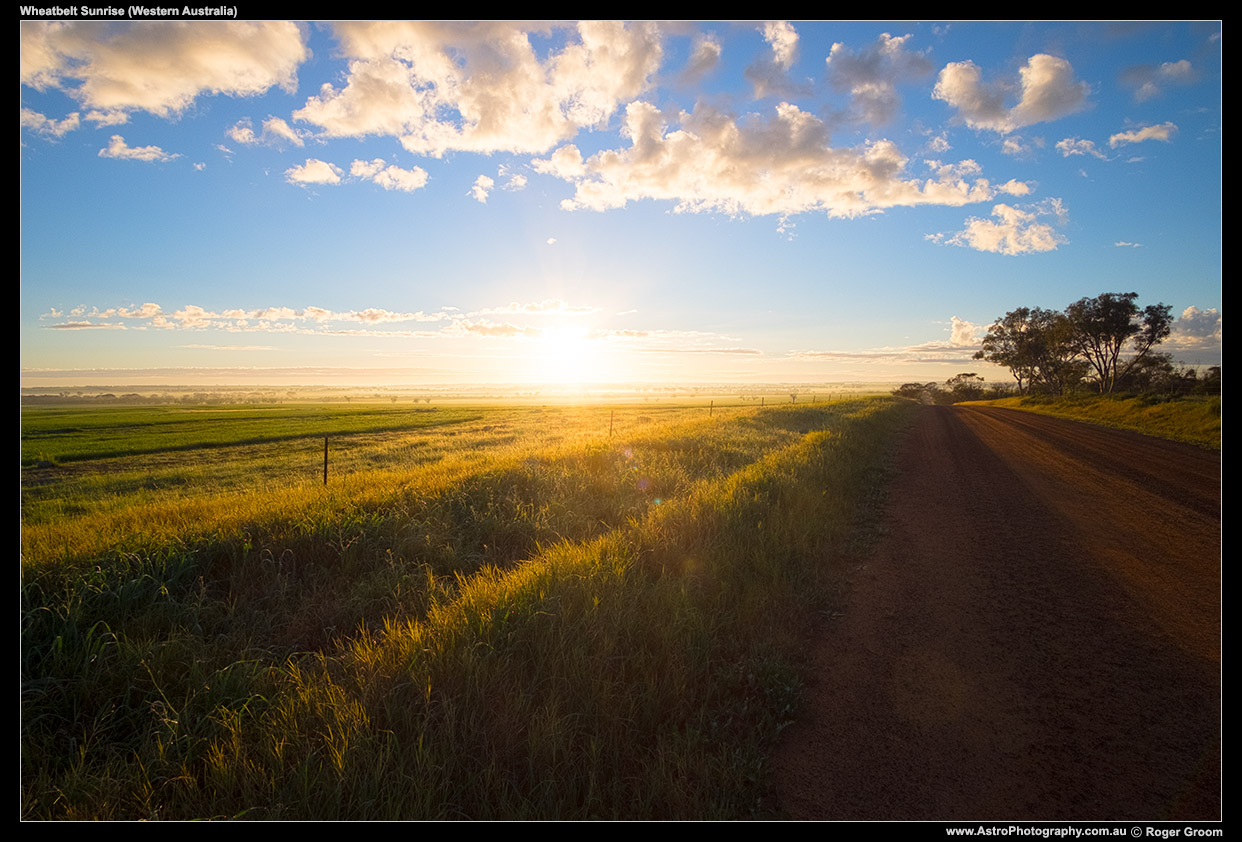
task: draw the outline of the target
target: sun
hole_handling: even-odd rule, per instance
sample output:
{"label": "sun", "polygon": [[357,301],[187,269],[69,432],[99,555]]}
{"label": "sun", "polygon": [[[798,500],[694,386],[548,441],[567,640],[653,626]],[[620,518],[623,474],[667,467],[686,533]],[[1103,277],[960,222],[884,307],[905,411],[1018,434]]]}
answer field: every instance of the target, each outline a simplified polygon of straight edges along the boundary
{"label": "sun", "polygon": [[601,371],[597,342],[591,339],[589,329],[579,326],[557,326],[545,329],[537,342],[538,348],[535,358],[536,371],[532,372],[538,379],[561,383],[580,383],[600,379]]}

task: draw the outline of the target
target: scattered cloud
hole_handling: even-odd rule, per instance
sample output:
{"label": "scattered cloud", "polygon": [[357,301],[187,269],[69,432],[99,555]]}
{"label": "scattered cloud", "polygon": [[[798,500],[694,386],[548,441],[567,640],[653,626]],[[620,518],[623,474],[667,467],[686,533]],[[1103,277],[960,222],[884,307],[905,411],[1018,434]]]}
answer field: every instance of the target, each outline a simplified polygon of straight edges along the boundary
{"label": "scattered cloud", "polygon": [[1022,158],[1030,158],[1034,156],[1037,149],[1042,149],[1046,143],[1042,137],[1026,138],[1018,135],[1010,134],[1003,139],[1001,148],[1002,154]]}
{"label": "scattered cloud", "polygon": [[1125,241],[1118,241],[1114,243],[1114,247],[1123,247],[1138,248],[1142,245],[1138,243],[1129,242]]}
{"label": "scattered cloud", "polygon": [[553,237],[548,237],[545,243],[550,246],[553,245],[557,242],[557,238]]}
{"label": "scattered cloud", "polygon": [[1029,58],[1027,64],[1019,70],[1021,95],[1017,104],[1011,107],[1005,105],[1006,84],[984,84],[981,69],[971,61],[949,63],[940,73],[932,96],[947,103],[957,111],[960,118],[971,128],[994,131],[1005,134],[1027,125],[1054,120],[1086,108],[1090,85],[1075,80],[1072,66],[1064,59],[1045,54],[1037,54]]}
{"label": "scattered cloud", "polygon": [[495,181],[490,176],[480,174],[476,179],[470,190],[470,195],[480,203],[486,203],[489,193],[494,187]]}
{"label": "scattered cloud", "polygon": [[987,329],[974,323],[960,318],[955,315],[951,317],[950,344],[955,347],[974,347],[980,344],[982,335]]}
{"label": "scattered cloud", "polygon": [[1065,243],[1066,239],[1056,231],[1054,225],[1040,220],[1052,216],[1056,222],[1063,221],[1066,213],[1059,200],[1052,199],[1047,202],[1024,209],[998,203],[992,209],[992,219],[973,217],[967,220],[965,229],[947,238],[942,235],[928,235],[932,241],[972,248],[976,250],[1011,255],[1050,251]]}
{"label": "scattered cloud", "polygon": [[381,186],[386,190],[396,190],[406,192],[413,192],[425,186],[429,179],[428,172],[416,166],[408,170],[402,169],[394,165],[389,165],[381,158],[370,161],[356,160],[351,164],[350,175],[369,180]]}
{"label": "scattered cloud", "polygon": [[95,323],[80,321],[67,322],[48,325],[45,328],[55,330],[91,330],[95,329],[118,330],[123,330],[127,328],[124,324],[114,323]]}
{"label": "scattered cloud", "polygon": [[803,87],[793,83],[787,75],[797,55],[798,34],[792,25],[785,21],[770,21],[764,23],[760,31],[771,49],[771,55],[761,57],[745,69],[744,76],[753,85],[755,99],[773,95],[790,95],[801,91]]}
{"label": "scattered cloud", "polygon": [[508,323],[500,323],[484,320],[471,321],[467,319],[463,319],[453,322],[447,332],[460,335],[473,335],[496,338],[511,338],[518,337],[532,339],[538,338],[543,335],[542,329],[531,326],[521,326]]}
{"label": "scattered cloud", "polygon": [[1108,161],[1107,155],[1101,151],[1097,149],[1093,141],[1079,138],[1066,138],[1056,143],[1055,148],[1062,153],[1063,157],[1068,157],[1076,155],[1087,155]]}
{"label": "scattered cloud", "polygon": [[308,158],[304,164],[289,168],[285,172],[285,179],[292,184],[340,184],[343,169],[335,165],[318,159]]}
{"label": "scattered cloud", "polygon": [[1123,85],[1131,89],[1136,102],[1141,102],[1161,96],[1171,86],[1189,85],[1196,80],[1196,74],[1189,60],[1183,59],[1175,62],[1165,62],[1159,65],[1149,64],[1132,66],[1122,71],[1120,78]]}
{"label": "scattered cloud", "polygon": [[691,113],[680,113],[680,127],[671,131],[657,107],[641,101],[628,105],[622,134],[632,143],[628,148],[604,150],[584,160],[575,145],[561,147],[550,158],[533,161],[536,171],[559,177],[575,185],[575,195],[561,203],[565,209],[605,210],[643,199],[675,201],[675,211],[762,215],[822,211],[834,217],[851,217],[874,213],[890,207],[929,204],[956,206],[993,199],[996,192],[972,160],[937,167],[934,177],[921,180],[906,174],[907,157],[889,140],[872,141],[855,148],[830,148],[826,126],[819,118],[788,103],[779,103],[771,120],[752,115],[738,119],[702,103]]}
{"label": "scattered cloud", "polygon": [[106,111],[96,110],[91,110],[85,115],[85,119],[99,127],[127,124],[130,118],[126,112],[117,110]]}
{"label": "scattered cloud", "polygon": [[1117,148],[1118,146],[1152,140],[1157,140],[1170,143],[1172,138],[1177,132],[1177,126],[1171,122],[1166,122],[1161,124],[1118,133],[1110,136],[1109,142],[1110,148]]}
{"label": "scattered cloud", "polygon": [[99,157],[141,161],[148,162],[167,162],[181,156],[177,153],[168,153],[156,146],[129,147],[121,135],[113,135],[110,139],[108,146],[100,150],[98,154]]}
{"label": "scattered cloud", "polygon": [[[851,101],[849,108],[839,116],[847,122],[863,122],[878,126],[888,124],[895,117],[900,106],[900,100],[896,89],[899,82],[915,79],[930,74],[933,68],[924,52],[909,51],[905,47],[910,35],[895,37],[883,32],[876,42],[854,53],[844,43],[834,43],[826,60],[831,85],[835,90],[849,94]],[[944,151],[949,148],[943,134],[939,137]]]}
{"label": "scattered cloud", "polygon": [[[564,48],[542,59],[536,54],[528,28],[513,22],[380,22],[342,22],[333,26],[349,66],[343,87],[326,84],[293,115],[295,120],[315,125],[328,137],[394,136],[409,152],[440,157],[453,150],[483,152],[543,152],[581,130],[604,125],[622,103],[646,91],[663,55],[657,24],[586,21],[578,23]],[[556,27],[549,25],[536,30],[545,35]]]}
{"label": "scattered cloud", "polygon": [[689,59],[686,66],[681,75],[682,84],[692,84],[699,81],[714,69],[719,63],[722,53],[722,46],[717,38],[711,33],[699,33],[694,38]]}
{"label": "scattered cloud", "polygon": [[50,137],[61,137],[67,133],[80,127],[80,112],[72,112],[60,120],[51,119],[40,113],[28,108],[21,108],[19,126],[32,130],[39,134]]}
{"label": "scattered cloud", "polygon": [[58,89],[98,114],[105,123],[133,111],[145,111],[166,118],[183,113],[200,94],[253,96],[277,86],[290,93],[296,90],[296,68],[310,56],[299,25],[286,21],[237,22],[227,21],[162,21],[157,24],[98,21],[22,21],[19,25],[20,83],[38,90]]}
{"label": "scattered cloud", "polygon": [[252,126],[250,120],[247,118],[239,121],[230,128],[226,130],[226,135],[235,142],[248,145],[253,144],[258,142],[258,137],[254,131]]}
{"label": "scattered cloud", "polygon": [[263,136],[286,141],[296,146],[300,147],[304,145],[302,138],[284,119],[277,117],[271,117],[263,122]]}
{"label": "scattered cloud", "polygon": [[270,117],[262,123],[262,129],[260,134],[256,134],[249,118],[242,119],[226,131],[226,135],[236,142],[244,144],[251,144],[262,143],[279,146],[287,143],[300,147],[304,146],[304,142],[301,136],[281,118],[275,117]]}

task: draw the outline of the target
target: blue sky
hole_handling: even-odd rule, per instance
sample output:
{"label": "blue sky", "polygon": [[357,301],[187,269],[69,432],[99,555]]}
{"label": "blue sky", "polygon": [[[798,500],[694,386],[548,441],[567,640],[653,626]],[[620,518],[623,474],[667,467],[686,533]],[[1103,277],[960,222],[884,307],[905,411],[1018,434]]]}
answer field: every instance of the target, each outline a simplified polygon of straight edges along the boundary
{"label": "blue sky", "polygon": [[1135,290],[1142,304],[1166,302],[1179,318],[1164,349],[1188,364],[1221,363],[1221,52],[1219,23],[752,22],[678,23],[174,22],[22,22],[20,47],[21,335],[23,385],[214,383],[785,382],[942,380],[966,370],[1002,381],[1008,373],[969,359],[990,322],[1020,305],[1060,309],[1084,296]]}

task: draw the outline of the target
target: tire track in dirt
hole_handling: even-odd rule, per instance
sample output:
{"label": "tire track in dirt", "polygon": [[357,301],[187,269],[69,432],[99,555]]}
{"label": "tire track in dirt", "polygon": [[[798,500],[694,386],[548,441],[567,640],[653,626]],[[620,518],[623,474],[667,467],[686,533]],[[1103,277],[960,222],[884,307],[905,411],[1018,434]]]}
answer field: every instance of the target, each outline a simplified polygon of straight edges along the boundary
{"label": "tire track in dirt", "polygon": [[1212,819],[1220,817],[1220,457],[1216,452],[1044,416],[982,407],[929,407],[922,410],[902,449],[884,520],[886,533],[856,572],[838,613],[819,630],[803,718],[787,730],[772,763],[781,815],[798,819]]}

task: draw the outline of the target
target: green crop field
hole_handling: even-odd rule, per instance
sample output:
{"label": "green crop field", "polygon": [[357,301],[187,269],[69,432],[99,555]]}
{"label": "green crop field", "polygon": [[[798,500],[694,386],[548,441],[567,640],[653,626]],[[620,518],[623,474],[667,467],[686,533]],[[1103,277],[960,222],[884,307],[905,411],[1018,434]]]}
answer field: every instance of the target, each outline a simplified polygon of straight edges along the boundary
{"label": "green crop field", "polygon": [[[22,418],[22,816],[31,819],[735,818],[764,815],[764,753],[797,702],[799,637],[832,592],[837,565],[853,551],[883,486],[885,455],[913,406],[891,398],[774,407],[504,406],[415,409],[392,406],[169,407],[25,409]],[[329,480],[323,481],[323,437],[329,439]]]}

